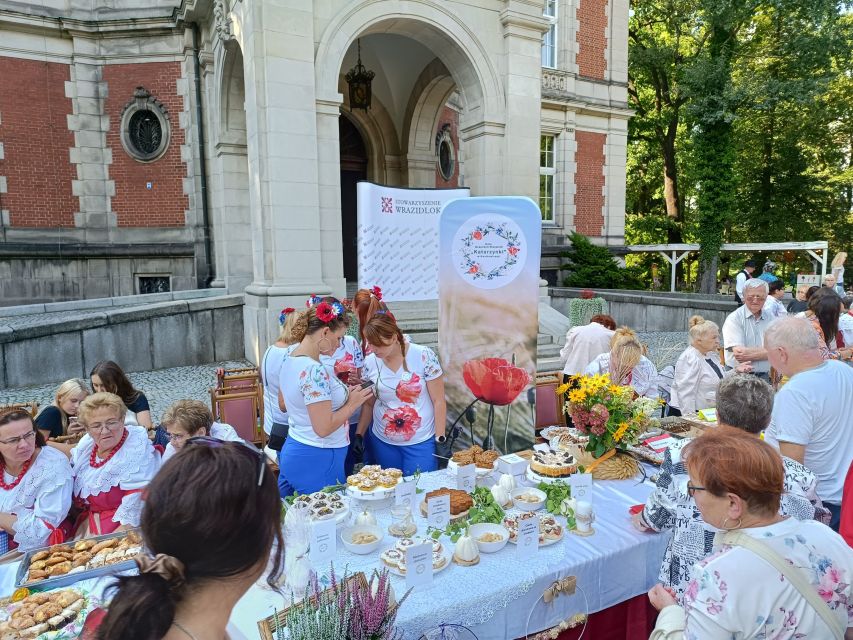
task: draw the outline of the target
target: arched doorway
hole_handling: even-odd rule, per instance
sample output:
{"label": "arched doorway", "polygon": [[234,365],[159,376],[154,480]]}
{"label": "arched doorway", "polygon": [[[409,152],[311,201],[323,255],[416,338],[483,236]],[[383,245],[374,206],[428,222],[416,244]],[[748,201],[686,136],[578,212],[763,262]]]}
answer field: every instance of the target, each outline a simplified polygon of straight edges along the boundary
{"label": "arched doorway", "polygon": [[367,178],[368,155],[364,141],[359,131],[343,113],[339,119],[341,208],[342,224],[343,269],[345,279],[349,282],[355,282],[358,278],[357,255],[357,182]]}

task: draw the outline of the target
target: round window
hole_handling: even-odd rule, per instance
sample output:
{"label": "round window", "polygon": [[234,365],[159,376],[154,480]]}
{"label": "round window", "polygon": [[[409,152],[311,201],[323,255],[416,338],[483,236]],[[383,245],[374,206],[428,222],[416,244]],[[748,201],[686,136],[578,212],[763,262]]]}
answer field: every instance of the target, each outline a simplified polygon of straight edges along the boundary
{"label": "round window", "polygon": [[142,87],[138,87],[134,94],[134,98],[126,105],[121,117],[121,142],[126,152],[135,159],[142,162],[153,162],[163,155],[168,147],[170,135],[169,116],[163,105],[146,90]]}
{"label": "round window", "polygon": [[153,112],[147,111],[137,111],[132,115],[128,124],[128,140],[140,156],[149,156],[157,153],[160,148],[163,139],[163,135],[162,127],[159,120]]}
{"label": "round window", "polygon": [[454,151],[452,141],[448,136],[441,140],[439,147],[438,157],[439,171],[443,179],[447,181],[451,180],[454,174],[455,168],[455,164]]}

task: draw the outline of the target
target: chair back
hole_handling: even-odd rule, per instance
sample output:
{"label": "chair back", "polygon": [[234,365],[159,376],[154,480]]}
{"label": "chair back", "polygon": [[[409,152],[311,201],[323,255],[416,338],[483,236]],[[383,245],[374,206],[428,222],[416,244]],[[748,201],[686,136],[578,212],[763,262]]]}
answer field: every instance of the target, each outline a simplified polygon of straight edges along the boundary
{"label": "chair back", "polygon": [[19,403],[11,403],[0,405],[0,411],[12,410],[14,409],[27,411],[34,419],[38,414],[39,404],[34,401],[33,402]]}
{"label": "chair back", "polygon": [[260,399],[258,384],[255,388],[237,389],[211,389],[211,406],[215,420],[231,425],[240,437],[246,441],[259,445],[264,445],[263,416],[263,405]]}
{"label": "chair back", "polygon": [[536,376],[535,399],[535,430],[537,434],[542,428],[555,425],[566,426],[565,416],[563,409],[566,395],[557,393],[557,389],[562,383],[562,374],[558,372],[540,374]]}

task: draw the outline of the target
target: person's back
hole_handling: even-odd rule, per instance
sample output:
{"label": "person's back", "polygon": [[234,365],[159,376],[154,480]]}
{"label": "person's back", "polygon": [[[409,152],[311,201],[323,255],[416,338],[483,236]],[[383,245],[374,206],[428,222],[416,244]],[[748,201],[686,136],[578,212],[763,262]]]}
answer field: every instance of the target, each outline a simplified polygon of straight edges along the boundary
{"label": "person's back", "polygon": [[853,431],[849,424],[853,411],[853,368],[840,362],[830,360],[810,369],[795,374],[776,395],[771,421],[765,439],[776,447],[780,441],[805,446],[804,463],[818,478],[818,493],[825,502],[840,505],[845,471],[853,458]]}
{"label": "person's back", "polygon": [[566,343],[560,353],[561,358],[565,358],[566,362],[563,370],[564,374],[573,375],[582,373],[595,357],[610,350],[610,343],[614,332],[596,322],[591,322],[586,325],[571,328],[567,335]]}

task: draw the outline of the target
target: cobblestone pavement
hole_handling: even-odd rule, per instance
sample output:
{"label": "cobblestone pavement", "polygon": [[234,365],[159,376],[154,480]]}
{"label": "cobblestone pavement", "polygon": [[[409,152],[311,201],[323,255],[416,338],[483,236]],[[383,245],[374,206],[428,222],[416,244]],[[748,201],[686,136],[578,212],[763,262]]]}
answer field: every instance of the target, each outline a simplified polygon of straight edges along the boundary
{"label": "cobblestone pavement", "polygon": [[[159,421],[159,417],[172,402],[181,399],[197,399],[209,404],[210,400],[209,389],[215,385],[215,370],[220,367],[227,368],[236,368],[252,366],[250,362],[242,360],[221,362],[202,365],[180,367],[128,374],[135,388],[144,392],[149,401],[155,423]],[[59,384],[53,384],[0,390],[0,404],[36,401],[42,406],[52,403],[55,391]]]}
{"label": "cobblestone pavement", "polygon": [[[196,399],[209,403],[209,389],[215,384],[215,371],[217,367],[232,368],[251,366],[248,361],[242,360],[173,368],[128,374],[135,387],[145,393],[151,405],[153,417],[157,422],[159,417],[171,403],[179,399]],[[639,339],[649,346],[649,357],[658,369],[670,364],[674,364],[680,354],[687,346],[687,334],[683,332],[649,332],[639,334]],[[42,406],[52,403],[57,384],[0,390],[0,403],[37,401]]]}

